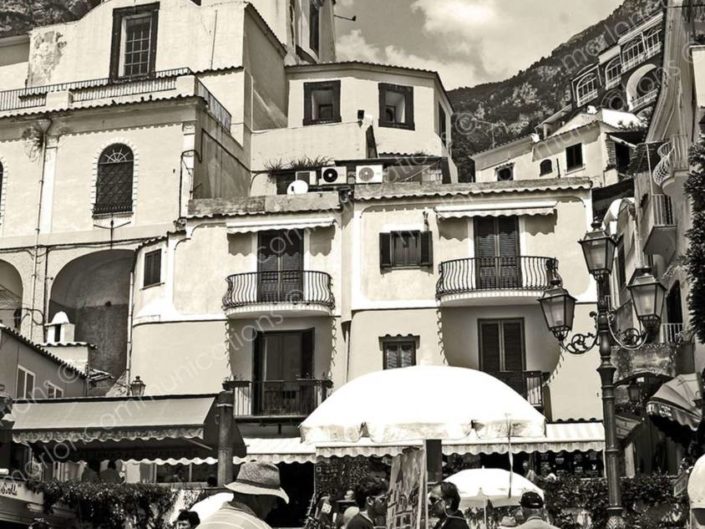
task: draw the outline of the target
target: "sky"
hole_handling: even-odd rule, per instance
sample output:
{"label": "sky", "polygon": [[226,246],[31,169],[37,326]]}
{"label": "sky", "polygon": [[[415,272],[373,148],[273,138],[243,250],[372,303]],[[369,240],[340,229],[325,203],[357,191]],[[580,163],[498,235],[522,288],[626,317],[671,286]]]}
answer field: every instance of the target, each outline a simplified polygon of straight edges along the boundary
{"label": "sky", "polygon": [[350,17],[356,15],[356,23],[336,18],[337,48],[338,60],[363,60],[438,70],[447,89],[493,81],[501,81],[526,68],[577,33],[608,16],[624,0],[337,0],[336,14]]}

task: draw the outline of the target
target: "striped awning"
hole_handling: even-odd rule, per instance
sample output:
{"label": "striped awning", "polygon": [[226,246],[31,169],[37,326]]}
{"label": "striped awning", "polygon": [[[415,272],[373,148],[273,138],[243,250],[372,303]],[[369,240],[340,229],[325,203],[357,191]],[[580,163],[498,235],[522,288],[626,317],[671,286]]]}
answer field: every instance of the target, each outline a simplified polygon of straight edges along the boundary
{"label": "striped awning", "polygon": [[276,230],[284,230],[307,229],[321,228],[333,226],[335,222],[335,217],[328,215],[326,216],[304,217],[285,216],[287,218],[280,218],[272,219],[271,217],[254,219],[249,217],[245,218],[236,218],[228,221],[227,226],[227,230],[228,234],[254,233],[263,231]]}
{"label": "striped awning", "polygon": [[446,205],[438,206],[434,209],[439,219],[477,217],[525,216],[540,215],[549,215],[555,212],[557,204],[557,200],[526,200],[522,201],[500,201],[489,203],[478,203],[468,204]]}

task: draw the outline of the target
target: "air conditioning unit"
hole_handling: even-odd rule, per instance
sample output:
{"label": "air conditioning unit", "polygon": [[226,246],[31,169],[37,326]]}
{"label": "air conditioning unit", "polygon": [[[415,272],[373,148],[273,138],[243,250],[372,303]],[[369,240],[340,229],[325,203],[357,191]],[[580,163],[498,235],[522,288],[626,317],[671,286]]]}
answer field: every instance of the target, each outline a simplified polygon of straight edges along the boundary
{"label": "air conditioning unit", "polygon": [[321,168],[321,176],[318,181],[318,185],[343,185],[347,183],[347,171],[346,167],[336,166],[330,166]]}
{"label": "air conditioning unit", "polygon": [[383,165],[362,165],[356,167],[356,184],[364,184],[383,183]]}
{"label": "air conditioning unit", "polygon": [[317,181],[317,176],[316,171],[307,170],[305,171],[295,171],[295,180],[301,180],[305,182],[310,185],[316,185]]}

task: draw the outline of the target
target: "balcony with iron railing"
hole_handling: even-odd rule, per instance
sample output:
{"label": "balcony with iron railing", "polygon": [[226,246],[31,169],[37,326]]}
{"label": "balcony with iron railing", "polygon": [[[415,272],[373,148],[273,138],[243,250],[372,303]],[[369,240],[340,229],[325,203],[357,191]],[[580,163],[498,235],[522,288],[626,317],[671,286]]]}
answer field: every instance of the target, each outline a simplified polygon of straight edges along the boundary
{"label": "balcony with iron railing", "polygon": [[544,290],[550,287],[553,271],[557,269],[558,261],[551,257],[520,256],[510,257],[484,257],[459,259],[442,262],[439,267],[439,278],[437,284],[436,295],[442,305],[450,306],[474,305],[489,302],[534,303]]}
{"label": "balcony with iron railing", "polygon": [[598,97],[599,93],[597,89],[594,89],[589,92],[578,97],[577,105],[580,107],[585,105],[590,102],[594,100]]}
{"label": "balcony with iron railing", "polygon": [[684,323],[661,323],[659,330],[659,342],[664,344],[677,345],[684,341]]}
{"label": "balcony with iron railing", "polygon": [[31,87],[20,89],[0,91],[0,115],[11,115],[20,111],[60,110],[75,109],[101,104],[125,103],[142,101],[146,99],[170,99],[179,96],[196,96],[205,100],[209,112],[226,130],[230,130],[232,119],[230,114],[188,67],[168,70],[157,71],[145,76],[118,79],[106,78]]}
{"label": "balcony with iron railing", "polygon": [[330,380],[322,379],[294,379],[288,380],[261,380],[249,381],[237,380],[228,382],[226,386],[234,391],[234,415],[239,419],[245,418],[281,420],[289,419],[299,421],[307,416],[317,408],[327,397],[333,384]]}
{"label": "balcony with iron railing", "polygon": [[658,89],[654,89],[640,96],[634,98],[630,101],[629,105],[630,111],[636,111],[640,110],[646,106],[656,101],[659,91]]}
{"label": "balcony with iron railing", "polygon": [[501,371],[499,372],[487,372],[513,389],[528,401],[533,406],[542,412],[544,408],[544,383],[549,374],[538,371]]}
{"label": "balcony with iron railing", "polygon": [[265,271],[235,274],[227,277],[228,288],[223,300],[223,306],[227,316],[233,318],[247,318],[254,314],[269,313],[273,312],[295,316],[331,315],[335,303],[331,276],[325,272],[298,270],[285,270],[283,271]]}
{"label": "balcony with iron railing", "polygon": [[655,254],[665,256],[670,256],[675,249],[676,239],[677,235],[676,230],[676,222],[671,198],[664,194],[652,194],[648,196],[647,201],[644,206],[640,229],[644,246],[644,252],[648,254]]}
{"label": "balcony with iron railing", "polygon": [[677,135],[659,147],[658,152],[660,160],[654,169],[652,174],[654,183],[661,187],[667,195],[676,176],[686,175],[689,170],[689,154],[690,142],[687,136],[681,135]]}
{"label": "balcony with iron railing", "polygon": [[608,89],[614,88],[620,85],[621,81],[621,77],[618,75],[613,76],[615,77],[608,78],[605,84],[606,89],[610,90]]}

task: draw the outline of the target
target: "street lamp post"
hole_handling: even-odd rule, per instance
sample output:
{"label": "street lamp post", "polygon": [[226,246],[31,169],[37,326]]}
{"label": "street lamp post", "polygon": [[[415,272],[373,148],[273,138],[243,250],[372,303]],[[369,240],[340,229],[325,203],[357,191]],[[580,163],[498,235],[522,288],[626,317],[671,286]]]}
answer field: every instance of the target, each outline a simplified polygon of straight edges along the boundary
{"label": "street lamp post", "polygon": [[641,268],[636,271],[628,287],[641,329],[632,328],[622,331],[614,329],[615,315],[609,308],[609,279],[612,269],[616,244],[615,240],[602,229],[600,223],[596,222],[591,230],[580,242],[589,272],[596,280],[598,289],[597,312],[590,313],[595,321],[595,333],[575,334],[568,340],[573,325],[575,300],[564,288],[557,271],[553,270],[552,287],[545,291],[539,300],[547,325],[559,342],[561,349],[572,354],[584,354],[597,345],[601,361],[597,370],[601,379],[604,424],[605,430],[605,454],[608,495],[608,529],[620,529],[624,527],[618,460],[619,452],[616,433],[614,379],[616,368],[612,363],[611,354],[614,345],[632,351],[641,347],[658,327],[663,305],[665,289],[651,274],[649,269]]}

